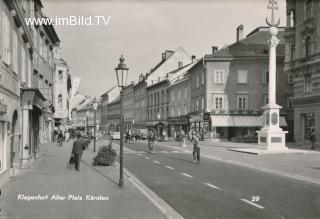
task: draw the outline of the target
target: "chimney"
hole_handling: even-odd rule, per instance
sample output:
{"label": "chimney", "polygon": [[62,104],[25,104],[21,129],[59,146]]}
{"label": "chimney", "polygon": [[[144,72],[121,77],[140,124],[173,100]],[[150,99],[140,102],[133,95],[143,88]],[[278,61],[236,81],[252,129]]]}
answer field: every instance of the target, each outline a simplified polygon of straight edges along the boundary
{"label": "chimney", "polygon": [[236,41],[238,42],[244,38],[244,34],[243,31],[244,27],[242,24],[238,26],[236,30]]}
{"label": "chimney", "polygon": [[175,52],[170,50],[165,50],[165,60],[166,60]]}
{"label": "chimney", "polygon": [[181,62],[180,60],[178,63],[178,68],[182,68],[183,64],[182,60]]}
{"label": "chimney", "polygon": [[196,56],[194,55],[191,56],[192,61],[193,63],[196,59]]}
{"label": "chimney", "polygon": [[214,46],[212,46],[212,54],[214,54],[218,49],[218,47]]}
{"label": "chimney", "polygon": [[162,53],[162,61],[165,61],[166,59],[166,53]]}

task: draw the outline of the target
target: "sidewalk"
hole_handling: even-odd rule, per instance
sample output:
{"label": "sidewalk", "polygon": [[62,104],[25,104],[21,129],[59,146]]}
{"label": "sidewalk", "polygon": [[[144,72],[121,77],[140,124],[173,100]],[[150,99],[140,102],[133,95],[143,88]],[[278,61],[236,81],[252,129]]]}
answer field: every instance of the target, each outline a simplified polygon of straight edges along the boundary
{"label": "sidewalk", "polygon": [[[25,170],[2,188],[2,208],[3,214],[0,218],[13,219],[39,219],[51,219],[93,218],[97,219],[112,218],[168,218],[140,191],[125,175],[124,179],[125,183],[124,188],[118,188],[119,172],[116,166],[102,167],[92,167],[92,159],[95,154],[89,150],[84,151],[83,157],[80,168],[80,172],[67,168],[67,164],[72,148],[72,143],[68,142],[63,144],[62,148],[50,143],[44,146],[43,151],[46,153],[29,169]],[[44,200],[20,200],[24,194],[28,198],[36,197],[44,197]],[[105,200],[90,200],[90,196],[97,197]],[[51,200],[54,197],[61,200]]]}
{"label": "sidewalk", "polygon": [[[258,148],[257,144],[236,143],[230,142],[215,142],[213,143],[200,141],[201,149],[201,156],[241,166],[244,166],[249,168],[293,178],[313,183],[320,185],[320,154],[319,150],[314,151],[307,149],[307,146],[301,147],[297,147],[293,145],[288,145],[289,148],[305,150],[301,153],[285,154],[278,154],[256,155],[231,151],[227,149],[244,148]],[[189,150],[191,152],[193,147],[191,142],[187,142],[187,147],[179,148],[179,142],[158,142],[158,144],[168,147],[174,147],[179,150]]]}

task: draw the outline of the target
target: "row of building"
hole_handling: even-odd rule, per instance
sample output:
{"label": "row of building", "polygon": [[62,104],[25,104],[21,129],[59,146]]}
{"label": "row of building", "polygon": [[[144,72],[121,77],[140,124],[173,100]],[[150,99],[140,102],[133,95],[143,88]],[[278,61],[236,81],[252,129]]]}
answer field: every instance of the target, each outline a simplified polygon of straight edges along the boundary
{"label": "row of building", "polygon": [[[141,74],[136,82],[132,82],[123,89],[123,97],[122,101],[125,126],[125,130],[144,129],[154,129],[157,134],[174,138],[176,133],[180,130],[187,132],[194,129],[201,132],[206,139],[219,139],[244,142],[257,142],[256,131],[261,129],[263,121],[262,116],[262,107],[268,103],[269,61],[269,27],[258,27],[245,36],[244,31],[244,26],[240,25],[235,31],[236,41],[232,44],[219,49],[213,45],[211,54],[204,55],[200,60],[189,54],[181,47],[174,51],[167,50],[162,53],[159,62],[145,74]],[[285,130],[289,131],[286,137],[287,141],[293,141],[297,144],[309,143],[310,129],[315,129],[316,135],[320,137],[319,85],[320,75],[320,2],[312,0],[299,1],[295,0],[287,0],[287,21],[286,27],[278,27],[280,43],[277,47],[276,85],[277,91],[277,104],[282,106],[280,113],[280,126]],[[121,102],[119,94],[119,89],[116,85],[99,97],[100,104],[96,123],[100,128],[115,131],[120,130],[120,112]],[[93,118],[92,106],[82,106],[82,114],[75,122],[80,125],[94,124],[93,120],[88,123],[86,114]]]}
{"label": "row of building", "polygon": [[[268,41],[270,37],[267,27],[258,27],[245,37],[243,24],[236,29],[236,42],[219,49],[212,46],[212,53],[204,56],[200,59],[190,55],[181,47],[174,51],[167,50],[161,54],[161,61],[146,74],[141,74],[138,81],[130,84],[123,89],[123,106],[125,129],[139,129],[146,128],[153,129],[159,136],[163,135],[174,138],[176,133],[181,130],[187,132],[194,130],[200,131],[205,139],[221,139],[237,141],[256,141],[256,131],[262,128],[262,107],[268,103],[268,62],[269,58]],[[289,134],[293,134],[293,81],[291,75],[283,71],[285,58],[284,39],[285,28],[279,28],[279,36],[282,42],[277,49],[277,102],[283,106],[281,113],[281,124],[284,128],[291,129]],[[114,88],[102,95],[102,126],[114,131],[119,130],[121,100],[117,98],[110,102],[110,96]]]}
{"label": "row of building", "polygon": [[25,18],[44,18],[42,1],[38,0],[21,1],[19,0],[1,0],[0,3],[0,186],[4,184],[13,175],[23,168],[28,168],[33,161],[37,159],[39,152],[44,144],[51,141],[53,130],[67,125],[69,118],[69,101],[70,97],[69,92],[71,88],[71,78],[66,61],[61,58],[59,54],[59,48],[60,40],[53,26],[51,25],[27,25]]}

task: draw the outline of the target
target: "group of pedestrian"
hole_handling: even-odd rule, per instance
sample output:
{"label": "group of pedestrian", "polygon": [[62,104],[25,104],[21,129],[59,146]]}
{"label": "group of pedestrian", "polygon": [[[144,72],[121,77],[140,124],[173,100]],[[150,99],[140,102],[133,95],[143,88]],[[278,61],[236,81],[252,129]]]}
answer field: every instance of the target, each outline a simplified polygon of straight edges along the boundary
{"label": "group of pedestrian", "polygon": [[131,130],[127,130],[125,136],[125,143],[128,143],[132,142],[130,143],[135,143],[137,133]]}

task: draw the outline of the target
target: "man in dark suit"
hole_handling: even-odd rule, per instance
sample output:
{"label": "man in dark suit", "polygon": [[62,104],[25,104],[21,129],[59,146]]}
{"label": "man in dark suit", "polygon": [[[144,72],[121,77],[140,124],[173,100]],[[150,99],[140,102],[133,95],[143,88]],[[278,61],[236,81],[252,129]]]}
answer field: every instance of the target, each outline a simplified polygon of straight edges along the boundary
{"label": "man in dark suit", "polygon": [[75,167],[77,171],[80,171],[80,165],[81,159],[83,152],[83,151],[85,148],[85,144],[81,139],[81,135],[79,134],[77,134],[77,139],[73,144],[72,152],[70,152],[74,155],[75,161]]}

